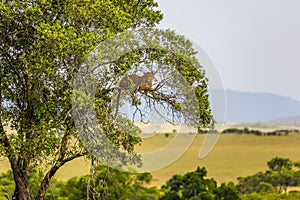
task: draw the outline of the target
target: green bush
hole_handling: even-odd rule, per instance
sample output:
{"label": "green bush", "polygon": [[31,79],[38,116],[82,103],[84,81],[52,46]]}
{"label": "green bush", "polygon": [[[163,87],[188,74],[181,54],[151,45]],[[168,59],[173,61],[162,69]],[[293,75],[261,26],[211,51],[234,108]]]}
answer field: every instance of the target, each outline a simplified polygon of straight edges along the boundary
{"label": "green bush", "polygon": [[8,197],[11,197],[14,191],[15,184],[14,184],[12,171],[8,171],[7,173],[0,174],[0,200],[6,200],[10,198]]}
{"label": "green bush", "polygon": [[220,200],[224,199],[229,200],[238,200],[240,199],[238,191],[233,183],[227,183],[229,184],[222,183],[220,187],[217,187],[217,184],[215,180],[211,178],[206,178],[207,172],[205,168],[198,167],[194,172],[189,172],[183,175],[175,175],[170,179],[168,180],[166,184],[162,186],[161,190],[165,193],[159,200],[186,200],[190,199],[213,200]]}
{"label": "green bush", "polygon": [[260,182],[256,188],[258,193],[263,194],[275,193],[275,190],[272,184],[270,183],[264,182]]}

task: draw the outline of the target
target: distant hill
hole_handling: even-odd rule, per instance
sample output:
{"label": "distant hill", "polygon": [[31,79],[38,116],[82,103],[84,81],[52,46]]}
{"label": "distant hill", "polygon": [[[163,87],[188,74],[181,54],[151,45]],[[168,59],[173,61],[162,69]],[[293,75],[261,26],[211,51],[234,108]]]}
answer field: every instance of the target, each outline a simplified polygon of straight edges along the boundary
{"label": "distant hill", "polygon": [[268,121],[268,123],[283,124],[292,125],[300,125],[300,115],[298,115],[296,116],[283,118],[274,120]]}
{"label": "distant hill", "polygon": [[[276,122],[276,120],[281,119],[281,122],[285,121],[290,121],[296,120],[300,121],[300,102],[291,98],[275,94],[269,93],[259,93],[245,92],[241,92],[230,90],[225,90],[226,98],[226,114],[225,121],[228,122],[270,122],[268,121]],[[221,92],[217,90],[212,92],[212,94]],[[298,118],[293,118],[294,116],[298,116]],[[218,118],[217,121],[221,121]]]}

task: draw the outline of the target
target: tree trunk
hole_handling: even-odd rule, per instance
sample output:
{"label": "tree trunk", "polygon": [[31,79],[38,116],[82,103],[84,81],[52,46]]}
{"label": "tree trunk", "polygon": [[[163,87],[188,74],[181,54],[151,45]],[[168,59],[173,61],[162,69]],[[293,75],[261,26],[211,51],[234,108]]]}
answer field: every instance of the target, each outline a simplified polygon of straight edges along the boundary
{"label": "tree trunk", "polygon": [[20,186],[16,186],[13,197],[11,198],[14,200],[31,200],[30,194],[28,186],[27,187],[25,186],[21,186],[19,185],[24,185],[23,183],[19,183],[17,184]]}
{"label": "tree trunk", "polygon": [[16,184],[15,187],[14,193],[12,199],[15,200],[31,200],[29,188],[28,179],[28,170],[25,164],[23,167],[23,171],[21,171],[16,158],[14,157],[10,157],[9,159],[15,183]]}
{"label": "tree trunk", "polygon": [[14,192],[12,199],[15,200],[31,200],[29,189],[29,185],[23,180],[22,175],[18,172],[20,171],[13,170],[14,179],[16,184]]}

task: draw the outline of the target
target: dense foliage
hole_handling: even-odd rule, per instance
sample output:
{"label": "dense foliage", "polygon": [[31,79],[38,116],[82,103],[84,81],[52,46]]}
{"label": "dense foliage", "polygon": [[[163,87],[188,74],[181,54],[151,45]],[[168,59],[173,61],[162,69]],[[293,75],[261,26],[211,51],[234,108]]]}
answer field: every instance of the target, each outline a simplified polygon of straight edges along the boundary
{"label": "dense foliage", "polygon": [[207,172],[205,168],[198,167],[194,172],[190,172],[183,175],[175,175],[169,180],[168,180],[166,184],[162,186],[162,190],[164,191],[164,195],[159,199],[164,200],[181,200],[179,199],[186,200],[191,199],[214,200],[219,200],[223,199],[230,200],[236,200],[240,199],[238,191],[232,182],[227,184],[223,183],[218,188],[217,183],[214,179],[210,178],[206,178]]}
{"label": "dense foliage", "polygon": [[[59,181],[55,179],[52,179],[48,190],[45,196],[46,200],[56,199],[59,200],[85,200],[88,196],[92,199],[131,199],[141,200],[148,199],[158,199],[160,194],[158,189],[155,187],[145,187],[144,185],[149,183],[152,179],[152,175],[148,173],[134,174],[113,169],[103,166],[98,166],[95,170],[94,178],[90,179],[89,175],[85,175],[80,177],[76,177],[72,178],[66,182]],[[10,171],[0,176],[0,200],[6,200],[13,194],[14,188],[13,176],[11,171]],[[31,184],[31,190],[35,191],[39,189],[37,184]],[[87,185],[89,185],[94,192],[87,194]],[[34,179],[30,180],[34,182]]]}
{"label": "dense foliage", "polygon": [[[45,199],[72,200],[82,200],[87,198],[88,195],[91,199],[105,199],[112,200],[117,199],[148,200],[169,199],[167,200],[178,199],[205,199],[219,200],[223,199],[228,200],[240,200],[238,191],[233,183],[222,183],[218,188],[217,183],[214,179],[209,179],[205,178],[207,172],[205,168],[198,168],[193,172],[186,173],[185,175],[174,175],[160,190],[155,187],[149,187],[147,184],[151,183],[152,177],[150,173],[141,173],[139,174],[124,172],[101,165],[96,168],[93,180],[87,175],[78,178],[76,177],[71,179],[66,182],[58,181],[54,179],[51,182],[50,187],[46,194]],[[9,172],[0,176],[0,195],[9,197],[13,190],[14,183],[11,179],[13,174]],[[94,192],[87,194],[87,184],[91,187]],[[37,189],[37,186],[32,189]]]}
{"label": "dense foliage", "polygon": [[[234,185],[232,182],[219,184],[212,178],[206,178],[207,172],[205,168],[198,167],[195,171],[187,173],[183,175],[175,175],[171,178],[159,189],[156,187],[150,187],[149,184],[152,180],[152,175],[149,173],[134,173],[124,172],[101,165],[96,167],[93,179],[88,175],[72,178],[66,182],[56,180],[52,179],[48,190],[44,199],[73,200],[86,199],[88,195],[92,199],[132,199],[140,200],[144,199],[153,200],[163,199],[172,200],[188,199],[219,200],[273,200],[277,199],[298,200],[300,197],[300,191],[287,190],[289,186],[300,186],[300,172],[296,170],[299,166],[299,162],[294,162],[286,158],[276,157],[267,162],[269,169],[265,172],[260,172],[250,176],[238,178],[238,184]],[[9,198],[14,191],[14,182],[12,179],[13,175],[11,171],[0,175],[0,200],[5,200]],[[36,171],[31,173],[32,176],[30,180],[33,192],[38,192],[38,185],[33,182],[39,178],[39,173]]]}
{"label": "dense foliage", "polygon": [[[267,162],[267,164],[269,169],[264,172],[259,172],[253,175],[245,177],[239,177],[237,187],[240,192],[246,197],[249,198],[252,196],[282,196],[282,193],[287,196],[288,187],[293,186],[300,186],[300,171],[293,168],[293,166],[297,168],[299,167],[298,164],[300,162],[293,162],[287,158],[276,157]],[[292,196],[300,196],[297,192],[293,192]]]}
{"label": "dense foliage", "polygon": [[[100,43],[126,30],[130,30],[146,27],[153,27],[162,20],[162,13],[156,9],[158,5],[152,0],[143,1],[135,0],[131,1],[121,0],[68,0],[64,1],[52,0],[34,0],[18,1],[10,0],[0,2],[0,156],[6,158],[10,163],[15,186],[12,198],[25,200],[34,199],[43,199],[51,180],[57,171],[68,162],[76,158],[84,156],[91,159],[91,155],[79,139],[77,130],[74,125],[72,98],[74,94],[73,82],[82,63],[90,52]],[[133,66],[150,63],[154,61],[159,64],[170,66],[176,69],[190,86],[194,87],[201,117],[197,116],[197,125],[205,127],[211,125],[213,120],[210,112],[207,91],[207,81],[204,72],[197,70],[200,65],[194,56],[196,52],[189,41],[171,31],[167,31],[163,35],[152,37],[145,37],[145,42],[158,46],[166,44],[163,52],[160,48],[136,49],[108,63],[109,73],[105,74],[103,82],[98,83],[99,88],[95,97],[96,111],[99,123],[110,141],[118,148],[126,152],[133,153],[135,144],[141,141],[137,134],[139,130],[132,128],[133,132],[128,134],[111,120],[113,116],[112,110],[109,106],[111,102],[112,89],[103,87],[111,83],[111,77],[115,77],[114,84],[117,79]],[[182,112],[181,107],[176,103],[176,99],[155,91],[150,96],[153,101],[165,101],[174,111]],[[179,50],[170,53],[168,47]],[[123,120],[126,125],[133,126],[129,121]],[[154,39],[165,37],[163,42]],[[39,175],[34,177],[33,171]],[[29,180],[33,178],[37,179],[33,182]],[[184,54],[178,56],[179,51]]]}

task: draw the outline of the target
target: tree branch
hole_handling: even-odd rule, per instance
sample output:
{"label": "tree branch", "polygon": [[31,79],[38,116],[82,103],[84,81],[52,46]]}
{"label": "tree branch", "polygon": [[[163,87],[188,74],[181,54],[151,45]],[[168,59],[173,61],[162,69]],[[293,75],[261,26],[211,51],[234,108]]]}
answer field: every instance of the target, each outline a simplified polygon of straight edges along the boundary
{"label": "tree branch", "polygon": [[41,183],[40,188],[38,194],[35,198],[35,200],[43,200],[47,189],[49,185],[50,181],[56,173],[62,166],[68,162],[69,162],[77,158],[87,155],[87,152],[83,152],[71,156],[67,158],[63,159],[62,158],[57,161],[46,174],[44,177],[42,182]]}

